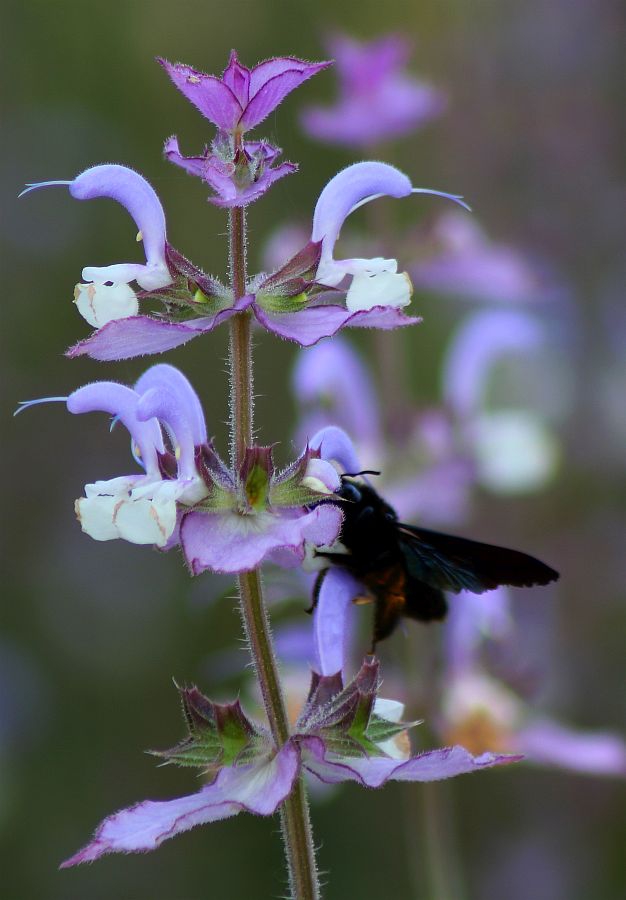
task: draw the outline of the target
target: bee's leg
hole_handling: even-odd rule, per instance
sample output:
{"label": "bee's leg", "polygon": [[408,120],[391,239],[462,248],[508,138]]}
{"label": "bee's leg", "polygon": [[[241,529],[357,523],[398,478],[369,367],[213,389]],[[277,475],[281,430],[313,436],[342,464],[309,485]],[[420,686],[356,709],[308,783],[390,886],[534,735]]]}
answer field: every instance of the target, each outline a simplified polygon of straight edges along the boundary
{"label": "bee's leg", "polygon": [[323,569],[318,574],[314,583],[311,606],[304,611],[308,614],[312,614],[317,605],[323,581],[329,569]]}

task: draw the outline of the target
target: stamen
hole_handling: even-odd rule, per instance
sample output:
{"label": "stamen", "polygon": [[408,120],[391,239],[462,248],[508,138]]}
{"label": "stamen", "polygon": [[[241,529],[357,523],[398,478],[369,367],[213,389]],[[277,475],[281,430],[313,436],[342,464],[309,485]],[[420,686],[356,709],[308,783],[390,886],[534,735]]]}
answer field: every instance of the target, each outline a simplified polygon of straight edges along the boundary
{"label": "stamen", "polygon": [[20,401],[18,406],[13,415],[16,416],[25,410],[35,405],[51,402],[67,402],[68,397],[52,397],[42,398],[26,401]]}
{"label": "stamen", "polygon": [[413,188],[411,192],[414,193],[427,194],[436,196],[451,200],[459,205],[467,211],[472,212],[471,207],[466,203],[461,195],[457,195],[431,189]]}
{"label": "stamen", "polygon": [[72,181],[62,180],[58,180],[54,181],[46,181],[35,183],[27,183],[25,189],[18,195],[18,199],[32,191],[42,187],[51,186],[68,186],[72,184]]}

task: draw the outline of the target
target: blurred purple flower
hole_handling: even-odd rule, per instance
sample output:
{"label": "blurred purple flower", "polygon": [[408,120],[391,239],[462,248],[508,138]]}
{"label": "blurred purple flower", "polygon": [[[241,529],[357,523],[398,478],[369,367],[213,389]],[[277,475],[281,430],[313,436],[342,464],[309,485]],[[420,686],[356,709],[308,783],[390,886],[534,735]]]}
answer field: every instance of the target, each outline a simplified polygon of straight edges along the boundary
{"label": "blurred purple flower", "polygon": [[491,675],[482,657],[490,644],[501,643],[505,649],[508,665],[513,671],[514,663],[511,655],[519,644],[510,613],[510,598],[507,589],[499,589],[481,597],[464,592],[451,610],[446,625],[446,666],[442,678],[441,716],[435,724],[442,739],[463,745],[474,754],[486,751],[520,753],[530,762],[584,774],[626,777],[626,740],[609,732],[585,732],[570,728],[536,711],[500,677]]}
{"label": "blurred purple flower", "polygon": [[309,695],[289,740],[279,749],[274,746],[266,730],[247,719],[238,703],[217,706],[195,688],[180,689],[190,736],[171,750],[157,753],[169,763],[199,767],[212,776],[212,781],[194,794],[166,802],[144,801],[110,816],[102,822],[90,843],[62,864],[63,868],[92,861],[110,852],[141,852],[156,849],[163,841],[197,825],[233,816],[243,810],[262,815],[272,815],[289,794],[300,773],[307,772],[328,785],[351,780],[368,787],[380,787],[390,780],[429,782],[516,761],[519,757],[488,753],[475,757],[460,746],[425,752],[411,758],[407,731],[414,723],[402,723],[403,704],[377,697],[379,685],[378,662],[366,661],[353,681],[344,687],[342,676],[313,673]]}
{"label": "blurred purple flower", "polygon": [[359,467],[380,469],[385,495],[390,503],[404,520],[419,516],[430,522],[452,523],[463,519],[468,501],[468,490],[474,476],[472,463],[459,455],[451,423],[443,412],[428,411],[418,417],[407,416],[403,439],[397,443],[383,433],[380,404],[367,370],[354,349],[342,337],[337,336],[334,340],[306,350],[298,359],[292,378],[293,391],[304,414],[297,430],[298,442],[303,443],[320,429],[336,423],[353,437],[360,463]]}
{"label": "blurred purple flower", "polygon": [[403,70],[410,56],[411,46],[401,35],[391,34],[367,43],[361,43],[344,35],[336,34],[328,40],[327,47],[336,64],[339,82],[339,98],[332,107],[313,106],[303,111],[302,125],[309,135],[321,141],[360,148],[368,148],[412,132],[442,112],[446,102],[443,92],[406,74]]}
{"label": "blurred purple flower", "polygon": [[475,462],[477,479],[487,488],[501,493],[518,493],[539,489],[557,472],[559,448],[544,415],[537,411],[517,406],[488,409],[487,399],[495,365],[516,356],[535,359],[537,352],[548,345],[548,332],[544,322],[525,309],[487,309],[473,312],[461,323],[447,349],[442,375],[444,397],[471,456]]}
{"label": "blurred purple flower", "polygon": [[76,502],[76,512],[83,530],[96,540],[122,539],[138,544],[151,544],[167,550],[179,542],[193,575],[208,569],[229,574],[253,569],[271,555],[280,565],[295,566],[305,557],[305,544],[324,545],[335,541],[343,516],[338,506],[318,504],[340,485],[336,470],[308,448],[292,465],[280,473],[274,473],[270,448],[250,448],[238,473],[230,472],[207,439],[205,421],[198,398],[185,376],[172,366],[162,364],[151,367],[132,388],[113,382],[96,382],[79,389],[64,400],[70,413],[106,411],[122,422],[131,434],[133,455],[146,471],[140,475],[127,475],[85,486],[85,497]]}
{"label": "blurred purple flower", "polygon": [[323,342],[298,354],[292,376],[292,386],[301,414],[298,430],[298,443],[302,443],[326,425],[339,424],[352,436],[360,451],[368,458],[381,448],[381,421],[375,390],[370,374],[361,358],[340,335],[331,342]]}
{"label": "blurred purple flower", "polygon": [[221,78],[203,73],[183,64],[173,64],[161,58],[157,59],[181,93],[210,121],[223,131],[241,134],[259,124],[283,101],[286,96],[315,74],[330,65],[330,62],[310,63],[293,57],[271,58],[250,69],[239,62],[234,49]]}
{"label": "blurred purple flower", "polygon": [[216,196],[208,198],[215,205],[228,208],[247,205],[261,197],[278,179],[297,171],[297,165],[289,162],[274,166],[281,150],[264,141],[248,142],[241,148],[236,148],[230,139],[215,141],[211,147],[205,147],[202,156],[185,157],[180,152],[177,138],[173,136],[165,142],[164,153],[168,160],[205,181],[215,192]]}
{"label": "blurred purple flower", "polygon": [[473,218],[453,210],[438,217],[427,240],[422,236],[421,244],[431,243],[432,247],[428,256],[415,262],[410,269],[412,280],[417,288],[485,302],[516,304],[551,299],[563,292],[554,276],[514,247],[491,241]]}

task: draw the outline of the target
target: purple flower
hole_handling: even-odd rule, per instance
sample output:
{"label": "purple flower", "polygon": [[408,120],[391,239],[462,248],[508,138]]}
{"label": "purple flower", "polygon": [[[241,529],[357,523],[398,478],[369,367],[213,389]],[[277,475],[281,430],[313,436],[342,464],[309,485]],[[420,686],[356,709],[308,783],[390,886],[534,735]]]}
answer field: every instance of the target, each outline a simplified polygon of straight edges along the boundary
{"label": "purple flower", "polygon": [[221,78],[203,73],[183,64],[173,64],[163,59],[158,60],[181,93],[210,121],[223,131],[241,134],[259,124],[280,104],[287,95],[315,74],[328,66],[330,62],[312,63],[291,57],[273,58],[265,61],[250,69],[239,63],[236,52],[232,50],[228,65]]}
{"label": "purple flower", "polygon": [[70,413],[106,411],[120,421],[131,434],[133,455],[144,469],[144,474],[133,474],[85,485],[85,496],[76,502],[76,512],[83,530],[96,540],[123,539],[136,544],[151,544],[167,550],[180,541],[188,564],[194,575],[206,570],[230,573],[252,570],[269,557],[285,566],[296,566],[304,558],[306,545],[322,546],[335,541],[343,517],[338,507],[318,502],[329,497],[340,483],[335,469],[309,448],[285,471],[274,473],[270,448],[250,448],[239,472],[233,473],[224,464],[207,438],[203,413],[197,396],[186,378],[172,366],[162,364],[151,367],[132,388],[113,382],[96,382],[79,389],[64,400]]}
{"label": "purple flower", "polygon": [[76,285],[75,301],[80,314],[97,329],[111,320],[135,316],[138,311],[137,296],[128,283],[134,281],[145,290],[159,289],[171,283],[172,277],[166,259],[166,230],[164,213],[159,199],[151,185],[138,173],[124,166],[108,164],[88,168],[72,181],[54,181],[29,184],[20,196],[42,187],[57,185],[68,186],[71,197],[82,200],[106,197],[115,200],[125,207],[133,218],[139,230],[137,239],[143,242],[146,258],[145,264],[123,263],[100,267],[88,266],[83,269],[82,276],[88,283]]}
{"label": "purple flower", "polygon": [[446,102],[443,92],[402,72],[408,60],[411,48],[409,42],[399,35],[391,34],[367,43],[361,43],[343,35],[335,35],[328,42],[329,53],[335,59],[339,82],[339,98],[332,107],[313,106],[305,110],[302,117],[302,124],[309,135],[321,141],[361,148],[367,148],[412,132],[442,112]]}
{"label": "purple flower", "polygon": [[417,261],[410,269],[411,276],[417,288],[479,301],[510,304],[531,303],[540,300],[553,299],[564,291],[553,275],[514,247],[491,241],[475,221],[459,212],[453,211],[439,216],[429,237],[429,243],[433,244],[433,251],[427,258]]}
{"label": "purple flower", "polygon": [[418,417],[407,413],[402,422],[403,430],[400,440],[394,441],[382,429],[380,403],[362,362],[348,342],[339,335],[331,342],[326,342],[309,349],[299,357],[292,378],[294,392],[304,414],[297,431],[299,443],[303,443],[317,431],[333,423],[340,426],[353,437],[360,465],[350,471],[357,471],[363,468],[380,470],[386,498],[404,521],[418,516],[432,523],[454,524],[463,518],[467,506],[470,485],[474,476],[474,468],[470,462],[460,456],[451,423],[443,412],[435,410],[426,411]]}
{"label": "purple flower", "polygon": [[280,178],[297,171],[297,165],[287,162],[274,166],[281,150],[264,141],[247,142],[241,147],[236,147],[230,138],[215,141],[211,147],[205,147],[202,156],[185,157],[180,152],[177,138],[173,136],[166,141],[164,151],[166,158],[192,175],[198,176],[214,190],[217,195],[208,199],[217,206],[229,208],[247,205],[258,199]]}
{"label": "purple flower", "polygon": [[274,746],[266,729],[247,719],[238,702],[230,705],[216,705],[195,688],[181,689],[185,717],[190,735],[171,750],[155,754],[169,763],[197,767],[209,774],[211,781],[196,793],[170,801],[144,801],[106,818],[88,845],[62,864],[62,868],[92,861],[110,852],[141,852],[155,849],[165,840],[195,826],[232,816],[244,810],[263,815],[272,815],[289,794],[297,778],[303,771],[325,783],[354,781],[368,787],[380,787],[388,781],[435,781],[515,761],[520,757],[488,753],[475,757],[462,747],[450,747],[411,756],[407,730],[413,723],[400,722],[404,707],[399,702],[378,698],[378,662],[366,662],[353,681],[344,688],[342,676],[313,673],[310,692],[292,735],[280,750]]}
{"label": "purple flower", "polygon": [[438,732],[444,740],[461,744],[473,753],[488,751],[523,754],[529,762],[577,773],[605,776],[626,777],[626,740],[610,732],[588,732],[577,730],[537,713],[503,682],[491,676],[480,666],[475,665],[449,676],[444,683],[442,714],[437,725]]}
{"label": "purple flower", "polygon": [[475,462],[477,479],[487,488],[500,493],[518,493],[539,489],[555,474],[559,459],[559,447],[543,415],[533,410],[512,406],[489,410],[486,400],[495,365],[516,356],[527,360],[548,344],[548,335],[545,323],[525,309],[476,310],[463,321],[449,345],[443,367],[444,398],[458,424],[459,430]]}
{"label": "purple flower", "polygon": [[515,670],[515,650],[520,644],[510,614],[510,593],[505,589],[500,589],[479,597],[465,592],[451,610],[446,626],[445,656],[446,668],[443,673],[441,714],[435,723],[439,735],[445,740],[461,744],[474,754],[486,751],[521,753],[531,762],[577,773],[626,777],[626,741],[618,735],[608,732],[587,732],[574,729],[538,712],[500,677],[496,678],[489,671],[483,657],[491,645],[500,645],[511,671]]}
{"label": "purple flower", "polygon": [[[397,260],[379,258],[338,260],[334,258],[334,248],[344,221],[358,207],[381,196],[406,197],[414,193],[430,193],[463,203],[457,196],[413,187],[407,176],[392,166],[377,162],[363,162],[350,166],[331,179],[320,195],[314,213],[311,241],[277,272],[268,277],[256,276],[248,286],[249,293],[233,303],[213,280],[207,289],[216,296],[213,302],[186,303],[185,309],[198,318],[172,319],[167,317],[139,316],[111,322],[69,351],[70,356],[88,355],[99,360],[121,359],[171,349],[213,329],[236,313],[249,308],[263,327],[281,337],[309,346],[347,326],[388,329],[415,324],[419,319],[404,315],[401,308],[410,302],[411,284],[406,273],[397,273]],[[345,302],[333,302],[346,289]],[[166,298],[171,302],[170,294],[164,291]]]}

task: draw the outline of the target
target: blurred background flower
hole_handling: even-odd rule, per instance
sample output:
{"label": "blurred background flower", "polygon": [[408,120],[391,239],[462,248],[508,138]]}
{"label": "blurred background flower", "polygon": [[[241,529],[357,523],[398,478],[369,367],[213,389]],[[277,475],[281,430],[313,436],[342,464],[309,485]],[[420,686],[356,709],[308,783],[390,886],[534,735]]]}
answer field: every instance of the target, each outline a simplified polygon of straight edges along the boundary
{"label": "blurred background flower", "polygon": [[[0,855],[7,897],[201,899],[209,870],[229,871],[229,897],[271,896],[283,869],[279,844],[264,820],[240,817],[185,836],[153,857],[111,859],[97,871],[55,872],[101,816],[142,796],[161,799],[190,791],[186,773],[158,771],[141,750],[181,737],[170,677],[197,682],[206,692],[207,655],[236,643],[241,636],[229,586],[205,577],[189,581],[175,556],[117,542],[97,545],[82,536],[67,504],[96,471],[105,478],[125,470],[128,448],[123,428],[108,436],[50,408],[10,421],[17,401],[45,394],[67,395],[81,383],[110,378],[132,384],[144,368],[141,359],[109,364],[62,358],[62,350],[86,333],[67,292],[84,261],[125,260],[136,230],[112,203],[94,204],[90,215],[63,192],[42,192],[35,207],[15,198],[24,183],[55,177],[68,179],[102,160],[125,164],[143,172],[167,208],[168,238],[207,271],[225,275],[225,213],[206,203],[206,188],[162,160],[163,141],[175,131],[191,149],[210,142],[213,130],[166,82],[153,57],[181,59],[205,72],[221,71],[232,46],[251,64],[277,53],[324,59],[328,32],[364,43],[382,40],[380,3],[301,5],[272,1],[186,4],[176,13],[163,1],[95,4],[86,12],[76,0],[49,5],[29,0],[7,6],[0,66],[3,70],[2,219],[0,229],[6,325],[1,329],[4,479],[0,774]],[[387,348],[366,332],[353,338],[381,403],[384,444],[417,427],[422,455],[406,476],[426,474],[412,516],[477,537],[539,552],[563,573],[556,595],[529,592],[513,599],[517,653],[514,689],[528,697],[529,681],[541,677],[543,712],[588,731],[624,731],[623,682],[624,385],[623,242],[624,156],[619,125],[624,98],[619,38],[625,15],[615,0],[420,3],[416,8],[388,0],[383,31],[399,33],[415,47],[413,58],[402,57],[392,77],[428,85],[447,105],[391,141],[376,136],[377,157],[400,167],[414,183],[462,192],[475,210],[471,219],[424,197],[418,206],[385,199],[351,216],[337,246],[337,257],[385,254],[410,262],[416,291],[410,311],[425,318],[422,325],[393,334]],[[448,792],[468,899],[615,900],[624,882],[624,783],[529,766],[460,781]],[[326,898],[385,896],[391,876],[397,896],[423,898],[428,844],[420,786],[391,786],[376,794],[345,788],[313,809],[323,869],[331,872]],[[361,144],[312,143],[297,126],[305,107],[332,108],[341,96],[341,69],[329,69],[302,87],[265,121],[263,135],[301,167],[250,209],[250,268],[260,270],[267,242],[282,262],[309,239],[311,212],[321,187],[341,167],[361,158]],[[535,485],[511,492],[511,472],[493,471],[493,429],[470,430],[449,386],[462,338],[493,312],[525,317],[540,340],[485,360],[476,397],[481,415],[515,411],[513,423],[496,419],[499,447],[525,442]],[[292,459],[296,412],[288,377],[298,353],[296,346],[257,334],[257,418],[260,442],[280,441],[278,462]],[[225,333],[222,329],[167,356],[197,387],[220,446],[226,442]],[[433,630],[413,628],[382,649],[385,681],[404,684],[411,718],[442,650]],[[275,621],[292,621],[304,598],[298,585],[292,603],[274,607]],[[346,832],[373,866],[352,866],[343,851]],[[305,229],[303,242],[274,230],[285,221]],[[227,697],[241,681],[244,653],[224,689]],[[380,240],[381,230],[408,243],[411,253]],[[344,400],[361,417],[367,394]],[[366,247],[375,207],[378,233]],[[410,406],[416,417],[404,422],[397,412]]]}

